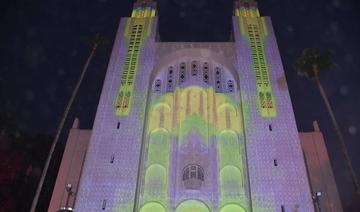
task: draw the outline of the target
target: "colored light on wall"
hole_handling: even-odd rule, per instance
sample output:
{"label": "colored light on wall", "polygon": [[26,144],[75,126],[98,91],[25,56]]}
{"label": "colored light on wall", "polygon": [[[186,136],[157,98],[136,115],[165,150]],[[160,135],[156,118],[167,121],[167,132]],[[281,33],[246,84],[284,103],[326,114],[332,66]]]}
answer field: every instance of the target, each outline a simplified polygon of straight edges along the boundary
{"label": "colored light on wall", "polygon": [[234,204],[229,204],[225,205],[221,210],[220,208],[220,212],[246,212],[246,210],[242,207],[240,205]]}
{"label": "colored light on wall", "polygon": [[[229,211],[230,209],[238,207],[245,211],[240,205],[247,205],[248,197],[245,195],[246,185],[245,181],[246,169],[244,169],[245,159],[245,151],[240,142],[243,131],[242,116],[240,112],[240,103],[234,101],[227,93],[216,93],[212,87],[206,88],[198,86],[190,86],[183,88],[177,87],[174,92],[165,93],[161,96],[156,98],[151,104],[148,110],[148,120],[147,131],[148,143],[145,148],[146,153],[144,155],[145,163],[145,167],[143,187],[143,193],[141,196],[141,201],[144,206],[153,202],[159,202],[163,208],[168,209],[170,192],[169,181],[170,173],[175,171],[170,165],[172,158],[177,156],[173,155],[173,149],[176,148],[180,149],[188,144],[194,137],[195,134],[201,136],[196,138],[210,150],[210,140],[216,139],[216,149],[218,161],[211,166],[217,166],[218,172],[218,180],[212,184],[218,186],[219,192],[220,207],[224,207],[222,211]],[[210,211],[206,204],[199,201],[189,200],[182,203],[177,207],[176,211]],[[178,140],[177,147],[173,145],[175,140]],[[228,205],[233,203],[238,203],[231,206]]]}
{"label": "colored light on wall", "polygon": [[[151,0],[141,0],[136,3],[131,18],[122,19],[113,51],[111,62],[99,105],[89,149],[84,167],[75,207],[77,211],[87,211],[100,210],[154,212],[171,211],[206,211],[235,212],[252,211],[256,212],[281,210],[281,205],[285,205],[287,210],[296,210],[295,206],[300,205],[300,211],[312,211],[312,202],[309,191],[300,146],[297,145],[297,133],[292,112],[291,103],[286,90],[271,86],[270,77],[277,79],[283,75],[280,58],[277,52],[275,37],[271,28],[266,28],[267,19],[259,18],[258,10],[251,9],[257,5],[251,0],[240,0],[237,4],[245,3],[251,10],[241,12],[239,7],[234,11],[239,17],[233,19],[235,42],[221,43],[162,43],[155,40],[156,32],[152,22],[156,23],[154,4],[149,8]],[[275,109],[275,97],[280,103]],[[275,158],[279,164],[272,165]],[[121,83],[120,88],[113,86]],[[280,116],[275,119],[267,119],[276,116]],[[121,69],[112,70],[114,66]]]}
{"label": "colored light on wall", "polygon": [[171,140],[168,132],[164,129],[158,129],[152,131],[149,137],[149,144],[148,148],[146,166],[144,188],[144,194],[143,198],[145,202],[148,202],[149,200],[158,202],[162,204],[166,209],[168,204],[169,199],[168,188],[168,176],[170,160],[170,152]]}
{"label": "colored light on wall", "polygon": [[160,204],[156,202],[152,202],[145,204],[140,210],[140,212],[166,212],[165,208]]}
{"label": "colored light on wall", "polygon": [[175,212],[210,212],[210,209],[202,202],[198,200],[187,200],[183,202],[176,208]]}
{"label": "colored light on wall", "polygon": [[[173,92],[167,93],[154,102],[151,111],[148,128],[149,132],[160,127],[166,128],[169,132],[182,135],[186,135],[194,127],[198,128],[201,134],[205,137],[209,136],[208,132],[208,128],[212,128],[210,136],[229,128],[233,130],[237,133],[242,133],[243,124],[241,115],[239,111],[240,105],[224,93],[217,93],[211,88],[204,88],[195,86],[184,88],[178,88]],[[205,128],[201,128],[204,126],[208,126]]]}
{"label": "colored light on wall", "polygon": [[[126,116],[129,114],[133,100],[135,81],[139,64],[139,59],[141,52],[142,47],[145,40],[149,35],[152,23],[152,18],[129,18],[127,22],[125,33],[125,37],[127,40],[128,47],[127,54],[123,67],[123,71],[121,79],[121,85],[120,90],[115,102],[115,114],[119,116]],[[134,12],[138,13],[139,8]]]}
{"label": "colored light on wall", "polygon": [[265,21],[262,17],[254,17],[246,15],[240,16],[239,15],[240,29],[241,32],[248,40],[251,52],[254,73],[256,81],[257,89],[257,100],[260,113],[262,117],[269,118],[276,117],[276,107],[275,98],[272,91],[269,69],[267,62],[265,51],[264,43],[267,36],[267,29]]}

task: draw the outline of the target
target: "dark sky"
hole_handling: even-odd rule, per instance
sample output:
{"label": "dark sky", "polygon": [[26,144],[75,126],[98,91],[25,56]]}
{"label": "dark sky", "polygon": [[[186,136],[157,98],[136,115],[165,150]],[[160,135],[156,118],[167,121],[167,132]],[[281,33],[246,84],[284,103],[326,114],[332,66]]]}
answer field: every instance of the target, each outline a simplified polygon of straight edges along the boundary
{"label": "dark sky", "polygon": [[[98,52],[91,65],[73,107],[66,126],[69,127],[75,115],[81,119],[81,128],[91,128],[113,42],[120,17],[130,16],[132,1],[126,0],[82,0],[76,1],[54,0],[14,0],[2,2],[0,17],[1,32],[0,37],[0,112],[9,112],[14,114],[21,129],[33,134],[41,133],[54,134],[62,113],[91,47],[83,41],[83,37],[93,37],[97,32],[109,39],[109,44]],[[344,206],[353,205],[355,201],[351,184],[334,130],[324,104],[314,83],[298,77],[292,66],[297,57],[305,47],[317,47],[321,49],[333,49],[336,53],[334,60],[339,66],[323,74],[321,79],[345,137],[358,177],[360,177],[360,94],[360,69],[360,22],[359,3],[354,0],[303,0],[299,1],[279,0],[259,1],[261,14],[272,17],[293,103],[299,131],[312,131],[312,120],[318,120],[325,137],[335,176]],[[159,0],[160,36],[163,41],[228,41],[231,29],[232,0]]]}

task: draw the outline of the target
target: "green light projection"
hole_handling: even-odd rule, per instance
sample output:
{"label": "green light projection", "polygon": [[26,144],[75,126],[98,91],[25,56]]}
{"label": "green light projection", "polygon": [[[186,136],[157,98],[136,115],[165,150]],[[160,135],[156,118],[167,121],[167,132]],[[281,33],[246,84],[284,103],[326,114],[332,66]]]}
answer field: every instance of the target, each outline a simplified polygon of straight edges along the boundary
{"label": "green light projection", "polygon": [[220,212],[246,212],[246,210],[242,207],[240,205],[234,204],[229,204],[225,205],[222,209],[221,207]]}
{"label": "green light projection", "polygon": [[176,208],[175,212],[210,212],[210,209],[202,202],[198,200],[187,200],[183,202],[179,204],[180,205]]}
{"label": "green light projection", "polygon": [[[245,211],[242,207],[248,199],[245,194],[245,187],[244,176],[247,172],[244,168],[244,150],[239,141],[243,134],[242,114],[240,112],[240,103],[233,100],[230,96],[225,93],[216,93],[212,87],[206,88],[198,86],[190,86],[185,88],[176,88],[174,92],[166,93],[160,97],[152,100],[151,105],[148,110],[147,139],[148,142],[146,150],[144,180],[142,184],[143,190],[140,203],[142,212],[150,212],[151,208],[162,207],[168,210],[169,200],[169,180],[172,142],[177,138],[179,142],[179,148],[189,142],[189,135],[194,134],[199,135],[200,141],[210,149],[209,141],[213,138],[217,140],[218,167],[219,175],[218,184],[220,193],[219,200],[223,211],[230,211],[230,209],[238,207]],[[208,207],[199,201],[193,200],[188,200],[179,205],[176,211],[210,211]]]}
{"label": "green light projection", "polygon": [[139,212],[166,212],[165,208],[160,204],[156,202],[151,202],[147,203],[141,208]]}
{"label": "green light projection", "polygon": [[251,51],[253,66],[253,70],[255,75],[257,86],[257,100],[261,116],[268,118],[276,117],[276,107],[274,95],[272,93],[272,88],[270,79],[269,70],[266,57],[264,44],[268,34],[265,19],[260,16],[257,9],[248,9],[242,8],[241,11],[243,12],[235,12],[235,15],[239,16],[240,31],[244,37],[246,37],[249,43]]}
{"label": "green light projection", "polygon": [[[217,93],[211,88],[205,88],[197,86],[190,86],[185,88],[178,88],[172,93],[167,93],[152,103],[148,127],[148,132],[149,132],[160,127],[164,128],[175,135],[186,136],[192,126],[196,126],[204,138],[208,138],[209,132],[212,133],[210,136],[216,135],[226,129],[230,128],[237,133],[243,133],[243,125],[240,110],[240,104],[224,93]],[[198,124],[204,123],[214,130],[208,130],[208,128]],[[181,124],[186,126],[180,128]],[[184,120],[187,124],[183,124]]]}
{"label": "green light projection", "polygon": [[149,136],[149,143],[147,159],[147,167],[145,175],[144,192],[143,199],[148,200],[157,201],[163,205],[166,209],[169,201],[168,186],[168,177],[170,158],[170,147],[171,141],[170,136],[167,130],[163,128],[159,128],[152,131]]}
{"label": "green light projection", "polygon": [[120,90],[115,102],[115,114],[119,116],[125,116],[129,115],[129,114],[133,100],[134,89],[135,85],[135,81],[139,64],[139,59],[144,42],[151,32],[152,23],[153,19],[151,15],[147,17],[138,17],[128,18],[127,21],[124,35],[127,42],[128,48],[126,58],[123,67],[123,73],[122,73]]}

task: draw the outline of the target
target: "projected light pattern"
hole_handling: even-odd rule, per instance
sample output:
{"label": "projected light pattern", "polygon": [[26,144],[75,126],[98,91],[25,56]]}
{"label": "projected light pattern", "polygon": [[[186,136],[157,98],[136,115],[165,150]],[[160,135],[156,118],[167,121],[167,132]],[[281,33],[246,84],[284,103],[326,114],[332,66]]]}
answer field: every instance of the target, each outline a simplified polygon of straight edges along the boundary
{"label": "projected light pattern", "polygon": [[234,7],[233,28],[234,42],[214,43],[166,43],[155,41],[158,21],[154,4],[149,0],[136,2],[131,17],[121,21],[108,68],[80,181],[75,208],[78,212],[97,211],[183,212],[226,212],[313,211],[312,201],[302,154],[290,99],[286,84],[280,57],[270,19],[266,17],[260,17],[256,3],[251,0],[241,0],[236,2]]}
{"label": "projected light pattern", "polygon": [[[177,61],[173,64],[169,64],[161,71],[157,73],[151,86],[153,90],[149,98],[147,133],[143,156],[143,167],[139,170],[142,175],[140,201],[141,211],[151,212],[150,206],[157,202],[168,212],[170,208],[169,203],[174,202],[177,206],[175,211],[216,211],[223,207],[222,211],[227,211],[236,206],[244,211],[249,205],[248,188],[245,155],[243,143],[243,118],[240,107],[238,83],[227,69],[218,65],[212,61],[203,61],[203,58],[192,58],[188,60]],[[219,190],[219,197],[214,197],[211,191]],[[204,74],[208,75],[206,82],[202,81]],[[207,158],[219,158],[208,162]],[[227,82],[232,82],[229,89]],[[169,90],[169,82],[173,89]],[[213,205],[214,200],[219,203]],[[175,179],[170,177],[175,175]]]}
{"label": "projected light pattern", "polygon": [[115,113],[120,116],[127,116],[130,112],[133,101],[135,81],[139,64],[139,58],[144,41],[148,37],[152,27],[152,23],[153,19],[151,17],[155,16],[155,11],[153,3],[149,3],[141,6],[135,3],[134,9],[132,13],[132,18],[128,19],[126,25],[124,36],[127,41],[127,53],[123,68],[120,91],[116,100],[115,109]]}
{"label": "projected light pattern", "polygon": [[[174,92],[166,93],[158,98],[153,100],[149,120],[149,126],[148,130],[151,131],[157,128],[162,127],[169,131],[179,134],[181,137],[188,134],[191,131],[193,127],[199,128],[200,135],[204,136],[204,139],[208,139],[208,136],[222,131],[223,130],[231,128],[238,133],[242,133],[242,120],[237,116],[241,116],[239,110],[240,104],[224,93],[216,93],[212,87],[206,88],[195,86],[190,86],[185,88],[176,88]],[[212,128],[210,135],[208,128]]]}
{"label": "projected light pattern", "polygon": [[266,57],[264,45],[266,39],[268,35],[266,24],[259,14],[256,3],[243,4],[235,3],[235,15],[239,17],[241,32],[248,41],[250,45],[253,64],[253,69],[255,74],[258,94],[258,103],[260,110],[261,115],[268,118],[275,117],[276,113],[275,100],[272,91],[271,85],[271,81],[269,75],[269,69]]}

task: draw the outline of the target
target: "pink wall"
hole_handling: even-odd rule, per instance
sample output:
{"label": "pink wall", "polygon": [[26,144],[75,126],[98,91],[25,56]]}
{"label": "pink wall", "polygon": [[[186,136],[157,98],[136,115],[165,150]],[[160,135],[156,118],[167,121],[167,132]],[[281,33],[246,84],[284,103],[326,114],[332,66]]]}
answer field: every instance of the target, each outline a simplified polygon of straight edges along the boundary
{"label": "pink wall", "polygon": [[85,130],[79,129],[79,123],[78,119],[76,119],[71,130],[70,131],[65,149],[59,171],[57,177],[51,200],[48,211],[51,212],[56,212],[61,208],[66,206],[68,194],[65,189],[67,184],[72,184],[72,190],[76,193],[69,198],[69,202],[68,207],[73,208],[78,185],[80,177],[81,171],[91,134],[91,130]]}
{"label": "pink wall", "polygon": [[[310,179],[311,189],[313,194],[317,192],[321,192],[319,204],[321,211],[332,212],[343,212],[337,189],[328,154],[322,133],[319,129],[317,122],[314,122],[314,132],[299,133],[300,138],[302,147],[305,157],[307,167],[308,175]],[[319,211],[318,206],[316,205],[316,211]]]}

